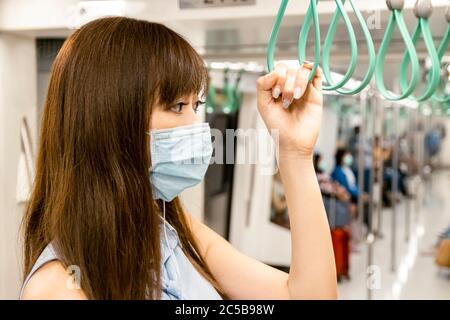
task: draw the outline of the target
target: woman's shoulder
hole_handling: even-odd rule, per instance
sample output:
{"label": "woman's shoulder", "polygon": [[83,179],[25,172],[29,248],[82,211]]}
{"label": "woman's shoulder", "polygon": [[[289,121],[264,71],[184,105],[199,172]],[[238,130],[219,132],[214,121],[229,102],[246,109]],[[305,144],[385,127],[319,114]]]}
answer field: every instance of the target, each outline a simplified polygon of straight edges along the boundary
{"label": "woman's shoulder", "polygon": [[79,289],[73,288],[69,285],[72,283],[72,278],[68,273],[61,262],[57,260],[55,260],[45,264],[36,271],[25,285],[21,298],[25,300],[48,300],[52,299],[61,300],[81,300],[86,299],[85,294]]}

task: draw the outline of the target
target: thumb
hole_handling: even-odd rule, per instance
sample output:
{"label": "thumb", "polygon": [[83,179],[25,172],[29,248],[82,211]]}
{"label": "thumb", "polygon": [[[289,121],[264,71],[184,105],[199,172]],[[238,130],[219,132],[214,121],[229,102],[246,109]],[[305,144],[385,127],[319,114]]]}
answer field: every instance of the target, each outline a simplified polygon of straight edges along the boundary
{"label": "thumb", "polygon": [[257,91],[258,107],[265,107],[269,105],[273,98],[272,97],[272,89],[276,84],[278,81],[278,74],[274,71],[258,78],[257,83]]}
{"label": "thumb", "polygon": [[273,71],[257,79],[257,87],[258,91],[270,91],[274,87],[277,82],[278,78],[278,74],[275,72],[277,71]]}

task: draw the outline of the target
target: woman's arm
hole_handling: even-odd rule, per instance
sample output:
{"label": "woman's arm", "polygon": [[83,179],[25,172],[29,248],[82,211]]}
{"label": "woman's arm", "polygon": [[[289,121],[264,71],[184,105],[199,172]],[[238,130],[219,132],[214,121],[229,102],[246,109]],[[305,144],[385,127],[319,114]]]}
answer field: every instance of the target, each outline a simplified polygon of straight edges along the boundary
{"label": "woman's arm", "polygon": [[[290,218],[292,251],[290,272],[287,274],[264,264],[240,253],[221,237],[200,222],[191,217],[192,227],[201,247],[202,254],[222,288],[233,299],[335,299],[337,295],[336,273],[330,233],[318,183],[313,166],[312,157],[314,146],[320,129],[322,110],[321,76],[319,72],[310,85],[307,80],[311,66],[305,66],[297,70],[288,70],[286,66],[278,65],[276,71],[258,79],[258,108],[268,129],[279,130],[278,163],[286,195]],[[281,93],[279,98],[273,98],[272,90],[277,91],[274,95]]]}
{"label": "woman's arm", "polygon": [[329,226],[313,167],[311,159],[298,154],[281,154],[279,163],[280,171],[285,187],[290,217],[292,250],[291,257],[291,267],[288,282],[290,297],[297,299],[336,298],[336,275]]}

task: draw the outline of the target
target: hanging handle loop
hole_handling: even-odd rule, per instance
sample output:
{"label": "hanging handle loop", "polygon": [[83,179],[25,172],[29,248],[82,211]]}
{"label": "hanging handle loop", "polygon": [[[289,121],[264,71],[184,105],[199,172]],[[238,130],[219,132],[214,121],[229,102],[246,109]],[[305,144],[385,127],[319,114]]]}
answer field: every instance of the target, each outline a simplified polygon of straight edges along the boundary
{"label": "hanging handle loop", "polygon": [[[320,28],[317,7],[317,0],[311,0],[305,18],[303,25],[300,31],[298,46],[298,59],[301,65],[305,62],[305,56],[307,37],[312,23],[314,25],[315,35],[315,59],[313,67],[310,73],[309,80],[310,82],[314,77],[320,62],[320,52],[321,48],[320,35]],[[282,0],[274,23],[269,41],[267,52],[267,66],[270,73],[274,70],[274,58],[278,33],[283,19],[288,2],[288,0]]]}
{"label": "hanging handle loop", "polygon": [[312,23],[315,35],[314,40],[314,49],[315,55],[313,67],[310,73],[309,77],[309,81],[312,81],[319,66],[321,58],[320,56],[321,50],[320,27],[318,12],[317,6],[318,0],[311,0],[305,18],[304,22],[299,34],[298,45],[298,60],[301,65],[305,63],[306,59],[306,48],[308,36]]}
{"label": "hanging handle loop", "polygon": [[[415,46],[421,34],[423,38],[431,61],[431,69],[428,76],[428,83],[426,91],[421,96],[417,97],[411,95],[410,98],[418,102],[422,102],[428,99],[433,95],[440,83],[440,61],[432,36],[429,24],[429,18],[433,12],[431,1],[429,0],[418,0],[415,5],[414,12],[418,20],[416,27],[412,35],[412,41]],[[409,54],[405,52],[402,61],[400,69],[400,83],[402,90],[407,90],[408,85],[407,82],[407,68],[410,62],[410,58]]]}
{"label": "hanging handle loop", "polygon": [[286,9],[288,2],[288,0],[282,0],[275,20],[270,37],[267,50],[267,63],[268,71],[271,72],[274,70],[274,59],[277,40],[278,35],[279,31]]}
{"label": "hanging handle loop", "polygon": [[[446,14],[446,19],[448,26],[443,38],[437,50],[438,58],[439,56],[439,61],[442,61],[444,55],[450,44],[450,5],[447,9]],[[442,103],[446,103],[450,102],[450,95],[440,95],[436,93],[435,92],[434,99],[438,102]]]}
{"label": "hanging handle loop", "polygon": [[[358,49],[356,37],[350,19],[347,14],[344,7],[345,0],[335,0],[337,8],[333,16],[324,42],[323,47],[322,65],[324,76],[329,85],[324,85],[323,89],[328,91],[341,89],[350,79],[356,69],[358,53]],[[330,69],[330,54],[337,27],[340,17],[342,17],[348,34],[351,51],[350,63],[344,76],[337,84],[333,82]],[[352,8],[355,9],[353,2],[351,0]]]}
{"label": "hanging handle loop", "polygon": [[[404,99],[412,94],[416,87],[420,78],[420,68],[418,59],[414,44],[410,36],[403,17],[402,10],[404,6],[404,0],[387,0],[386,2],[388,7],[391,11],[391,13],[385,34],[381,43],[377,58],[375,74],[376,76],[376,84],[380,92],[387,100],[394,101],[398,101]],[[409,83],[400,95],[394,95],[388,91],[384,83],[383,74],[387,51],[390,44],[395,26],[397,26],[400,32],[406,47],[405,55],[407,54],[411,62],[411,78]]]}
{"label": "hanging handle loop", "polygon": [[[356,88],[348,90],[342,88],[336,90],[338,93],[346,95],[352,95],[357,94],[364,90],[370,82],[373,76],[375,70],[376,62],[376,56],[375,49],[372,37],[368,27],[364,18],[360,11],[356,6],[353,0],[348,0],[351,6],[362,29],[368,50],[369,65],[366,74],[360,84]],[[325,48],[327,44],[324,44],[324,59],[323,68],[325,77],[330,76],[327,74],[328,70],[326,67],[325,64],[326,57],[325,56],[326,52]],[[333,16],[332,25],[336,23],[339,18],[337,11]],[[329,33],[331,33],[330,37],[333,37],[336,30],[331,27],[330,26]],[[327,54],[329,57],[329,50]],[[357,62],[355,59],[355,65]]]}

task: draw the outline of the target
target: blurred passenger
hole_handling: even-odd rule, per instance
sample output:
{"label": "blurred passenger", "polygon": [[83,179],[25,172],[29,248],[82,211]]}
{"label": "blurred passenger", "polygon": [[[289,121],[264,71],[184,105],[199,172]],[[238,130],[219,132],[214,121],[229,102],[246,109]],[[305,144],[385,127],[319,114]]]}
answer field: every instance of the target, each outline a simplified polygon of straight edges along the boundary
{"label": "blurred passenger", "polygon": [[279,170],[274,176],[272,188],[272,204],[271,221],[283,227],[290,229],[289,217],[287,209],[287,203],[283,186],[279,172]]}
{"label": "blurred passenger", "polygon": [[[384,162],[384,171],[383,175],[384,179],[384,184],[386,192],[389,193],[393,191],[392,187],[394,182],[395,176],[396,174],[397,184],[397,190],[405,196],[409,195],[407,190],[406,183],[406,176],[403,170],[402,172],[400,157],[396,166],[394,164],[394,160],[393,156],[394,152],[393,147],[391,146],[386,154],[387,158]],[[388,198],[391,199],[391,196],[387,195]]]}
{"label": "blurred passenger", "polygon": [[378,181],[379,173],[380,167],[381,169],[381,164],[385,162],[389,157],[389,154],[390,150],[383,148],[381,140],[379,136],[375,136],[374,138],[373,151],[373,157],[374,165],[373,163],[375,178],[376,183]]}
{"label": "blurred passenger", "polygon": [[439,241],[443,240],[444,239],[450,239],[450,224],[439,236]]}
{"label": "blurred passenger", "polygon": [[433,164],[433,160],[439,153],[441,149],[442,141],[445,135],[445,131],[443,131],[437,126],[427,131],[425,138],[425,148],[427,159],[427,163],[431,165]]}
{"label": "blurred passenger", "polygon": [[360,192],[358,188],[356,178],[354,173],[351,169],[353,162],[353,157],[347,148],[342,147],[338,148],[335,157],[335,167],[331,175],[331,178],[342,186],[350,195],[352,202],[356,204]]}
{"label": "blurred passenger", "polygon": [[327,167],[325,160],[319,154],[315,154],[313,160],[314,165],[318,180],[331,231],[331,235],[336,266],[337,277],[339,282],[345,279],[350,279],[350,253],[355,246],[354,244],[351,244],[352,237],[351,216],[350,212],[352,207],[356,208],[351,202],[351,196],[345,189],[337,183],[331,180],[330,176],[326,173]]}
{"label": "blurred passenger", "polygon": [[409,196],[406,184],[406,176],[404,171],[402,171],[401,158],[401,143],[398,144],[399,159],[397,165],[394,164],[394,147],[397,147],[394,142],[389,145],[382,145],[379,135],[375,137],[373,152],[374,157],[375,181],[378,181],[380,166],[381,168],[381,161],[383,165],[383,171],[382,175],[383,183],[383,193],[382,197],[384,206],[389,207],[391,206],[393,201],[398,201],[398,199],[393,199],[393,185],[396,178],[397,180],[397,191],[405,196]]}
{"label": "blurred passenger", "polygon": [[352,216],[356,215],[356,207],[350,202],[351,198],[350,194],[340,185],[332,180],[330,176],[326,172],[327,168],[327,164],[320,154],[316,153],[313,159],[314,166],[319,184],[331,229],[342,227],[347,228],[350,226]]}
{"label": "blurred passenger", "polygon": [[[352,155],[354,159],[357,159],[359,153],[360,133],[360,126],[355,126],[351,135],[348,142],[349,150]],[[358,162],[354,161],[352,168],[356,174],[357,168],[357,163]]]}
{"label": "blurred passenger", "polygon": [[[344,188],[350,196],[350,211],[352,214],[353,221],[351,223],[352,235],[352,252],[358,252],[356,245],[362,240],[360,236],[363,233],[361,229],[363,227],[357,220],[359,213],[357,210],[358,199],[360,195],[360,191],[357,185],[356,177],[351,168],[353,161],[353,157],[348,150],[344,146],[337,149],[335,157],[335,167],[331,175],[331,178]],[[366,210],[361,214],[364,214],[364,222],[368,227],[369,221]],[[365,205],[369,198],[365,192],[361,195]]]}
{"label": "blurred passenger", "polygon": [[[381,138],[378,135],[374,137],[373,151],[374,183],[378,183],[381,175],[382,185],[383,189],[382,196],[382,202],[383,206],[388,207],[392,206],[392,200],[390,197],[392,176],[392,172],[386,169],[389,167],[388,162],[391,156],[391,149],[387,148],[383,146]],[[384,171],[380,174],[380,170]]]}
{"label": "blurred passenger", "polygon": [[[372,169],[373,160],[372,147],[372,143],[366,138],[364,138],[363,141],[362,151],[363,161],[364,184],[362,189],[366,193],[370,193],[370,176]],[[348,142],[349,149],[354,159],[358,159],[360,155],[359,150],[360,146],[361,132],[360,126],[356,126],[353,128],[353,132]],[[356,179],[358,179],[359,170],[358,165],[358,161],[353,161],[352,169],[355,175]]]}

